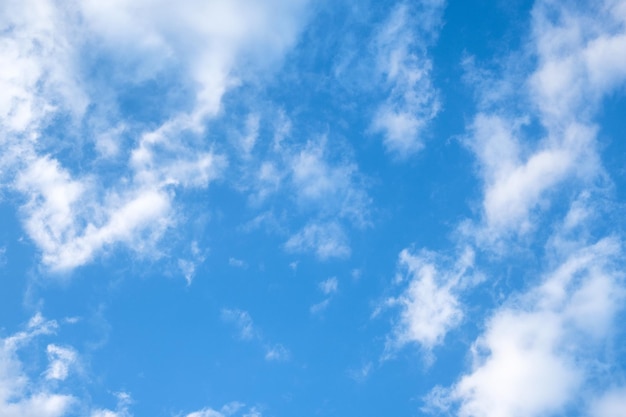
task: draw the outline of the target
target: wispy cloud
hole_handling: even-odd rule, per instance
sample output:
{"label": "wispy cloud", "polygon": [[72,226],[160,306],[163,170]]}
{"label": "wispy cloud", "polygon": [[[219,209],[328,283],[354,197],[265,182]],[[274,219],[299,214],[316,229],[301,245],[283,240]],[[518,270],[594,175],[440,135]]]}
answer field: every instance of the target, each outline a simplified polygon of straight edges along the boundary
{"label": "wispy cloud", "polygon": [[310,223],[290,238],[285,244],[285,249],[290,252],[302,252],[313,251],[320,259],[325,260],[331,258],[345,258],[349,256],[351,252],[346,235],[342,227],[335,221],[330,223]]}
{"label": "wispy cloud", "polygon": [[243,340],[251,340],[259,337],[259,335],[253,324],[252,319],[247,311],[235,309],[222,309],[221,314],[222,319],[226,322],[231,323],[236,327],[239,337]]}
{"label": "wispy cloud", "polygon": [[194,240],[191,244],[189,250],[189,254],[187,258],[178,258],[178,266],[184,277],[187,283],[187,285],[191,285],[196,274],[197,267],[205,261],[207,249],[201,250],[198,241]]}
{"label": "wispy cloud", "polygon": [[326,298],[326,299],[312,305],[309,309],[310,313],[313,314],[319,314],[326,310],[327,309],[329,305],[331,300],[330,298]]}
{"label": "wispy cloud", "polygon": [[424,135],[432,119],[439,113],[441,106],[437,89],[433,85],[432,76],[433,64],[428,52],[428,48],[437,36],[443,13],[444,1],[428,1],[418,5],[402,3],[395,7],[390,16],[379,31],[375,41],[377,68],[384,81],[388,91],[388,97],[377,109],[372,125],[372,129],[383,134],[385,148],[397,157],[404,158],[422,149],[424,145]]}
{"label": "wispy cloud", "polygon": [[118,395],[120,406],[116,412],[107,409],[93,408],[88,399],[82,397],[83,392],[64,381],[76,371],[81,361],[79,353],[72,346],[61,346],[53,343],[47,344],[46,351],[48,358],[48,365],[44,372],[39,372],[33,364],[25,365],[20,358],[20,350],[38,345],[38,339],[54,337],[60,325],[54,320],[47,320],[37,313],[21,331],[0,339],[0,415],[10,417],[34,416],[49,417],[62,417],[74,414],[76,410],[83,410],[93,417],[130,417],[127,408],[129,402],[127,393],[123,399]]}
{"label": "wispy cloud", "polygon": [[266,347],[266,351],[265,358],[268,361],[283,361],[289,359],[291,353],[284,346],[280,344],[270,345]]}
{"label": "wispy cloud", "polygon": [[338,290],[338,281],[336,277],[332,277],[319,283],[319,289],[326,295],[331,295],[337,292]]}
{"label": "wispy cloud", "polygon": [[348,376],[357,382],[361,383],[368,379],[371,373],[373,366],[371,362],[368,362],[359,368],[348,371]]}
{"label": "wispy cloud", "polygon": [[229,265],[238,268],[247,268],[248,264],[244,261],[240,259],[234,257],[230,257],[228,261]]}
{"label": "wispy cloud", "polygon": [[320,302],[313,304],[310,308],[311,314],[317,314],[321,313],[326,310],[330,303],[333,298],[338,291],[338,281],[336,277],[332,277],[322,281],[318,285],[318,289],[324,294],[326,298]]}
{"label": "wispy cloud", "polygon": [[[100,253],[121,243],[140,253],[150,252],[166,231],[179,220],[172,210],[176,188],[205,188],[227,168],[227,158],[213,151],[209,145],[200,147],[198,141],[208,120],[219,112],[223,95],[241,80],[253,75],[251,63],[258,69],[268,68],[294,41],[305,2],[287,2],[273,5],[243,1],[206,3],[188,0],[173,8],[161,1],[140,2],[122,1],[107,5],[89,1],[82,3],[72,12],[56,2],[10,2],[3,10],[2,29],[6,29],[0,49],[0,62],[5,62],[0,80],[4,94],[0,106],[3,152],[0,162],[3,182],[22,194],[26,201],[21,211],[28,234],[41,251],[44,264],[54,270],[69,270],[89,262]],[[119,97],[115,87],[121,83],[139,84],[160,74],[176,75],[179,84],[192,86],[191,106],[182,108],[172,105],[163,109],[163,121],[155,127],[124,119],[117,109]],[[53,124],[53,114],[70,114],[75,122],[59,127],[68,139],[79,136],[93,138],[101,160],[93,165],[82,162],[79,171],[68,168],[68,162],[60,158],[43,132]],[[122,71],[108,74],[106,83],[90,79],[78,70],[77,57],[94,44],[99,44],[98,59],[115,62]],[[117,181],[111,181],[100,167],[112,164],[123,172]],[[250,119],[247,147],[253,149],[254,119]],[[120,148],[120,135],[130,137],[130,147]],[[246,61],[245,72],[239,64],[242,53],[254,58]],[[84,111],[89,104],[95,107],[98,120]],[[39,151],[49,144],[52,151]]]}
{"label": "wispy cloud", "polygon": [[232,402],[223,406],[221,409],[217,410],[209,407],[187,414],[186,417],[227,417],[231,416],[252,417],[262,417],[261,412],[256,407],[246,408],[245,404],[238,402]]}
{"label": "wispy cloud", "polygon": [[[60,393],[55,393],[51,387],[44,385],[32,392],[29,388],[30,378],[25,372],[17,354],[19,349],[27,345],[35,338],[41,335],[51,334],[59,327],[55,321],[46,321],[42,316],[38,315],[31,319],[26,329],[11,336],[0,340],[0,396],[0,414],[8,416],[18,416],[35,415],[47,417],[59,417],[65,415],[77,400],[74,396]],[[57,371],[46,372],[48,379],[64,379],[65,375],[61,366]]]}
{"label": "wispy cloud", "polygon": [[[292,137],[293,133],[284,127],[288,120],[285,111],[268,110],[263,113],[264,119],[256,113],[253,117],[256,130],[273,129],[274,136],[266,134],[258,140],[254,154],[241,154],[239,145],[234,146],[237,159],[233,164],[236,174],[232,180],[236,188],[248,195],[250,204],[254,210],[265,210],[243,228],[249,230],[264,223],[271,228],[270,232],[281,234],[289,233],[285,247],[289,252],[316,253],[319,258],[346,257],[351,249],[346,235],[351,228],[363,229],[371,226],[372,199],[368,194],[367,180],[360,170],[351,152],[351,145],[325,135],[319,135],[303,142]],[[276,140],[277,134],[282,140]]]}
{"label": "wispy cloud", "polygon": [[281,344],[271,343],[267,341],[261,330],[257,328],[248,312],[244,310],[236,309],[222,309],[221,314],[222,320],[226,322],[234,325],[237,330],[239,339],[246,341],[255,341],[261,344],[265,350],[265,359],[268,361],[284,361],[290,359],[290,353],[288,349]]}

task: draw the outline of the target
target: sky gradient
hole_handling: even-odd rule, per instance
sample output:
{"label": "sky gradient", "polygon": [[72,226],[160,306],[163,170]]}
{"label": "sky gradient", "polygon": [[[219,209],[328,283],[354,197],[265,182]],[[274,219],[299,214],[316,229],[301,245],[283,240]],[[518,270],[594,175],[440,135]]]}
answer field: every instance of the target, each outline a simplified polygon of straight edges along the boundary
{"label": "sky gradient", "polygon": [[287,417],[294,416],[623,417],[626,409],[626,118],[626,0],[405,1],[211,0],[0,0],[0,417]]}

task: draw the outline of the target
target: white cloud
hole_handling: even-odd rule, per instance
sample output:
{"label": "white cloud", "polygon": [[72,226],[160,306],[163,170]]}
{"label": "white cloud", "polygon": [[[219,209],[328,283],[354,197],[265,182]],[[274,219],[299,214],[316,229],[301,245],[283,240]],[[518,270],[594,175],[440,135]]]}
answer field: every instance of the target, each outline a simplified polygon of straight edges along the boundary
{"label": "white cloud", "polygon": [[221,310],[221,316],[222,320],[235,326],[237,330],[239,339],[246,341],[254,341],[259,343],[264,346],[265,352],[265,360],[272,362],[285,361],[289,359],[290,353],[286,347],[279,343],[272,343],[267,341],[260,329],[256,327],[249,313],[246,311],[238,309],[227,309],[225,308]]}
{"label": "white cloud", "polygon": [[622,387],[613,388],[604,393],[592,403],[589,415],[595,417],[621,417],[626,409],[626,388]]}
{"label": "white cloud", "polygon": [[244,270],[248,266],[246,262],[240,259],[234,258],[235,257],[230,257],[228,261],[229,265],[238,268],[244,268]]}
{"label": "white cloud", "polygon": [[335,294],[337,293],[338,289],[338,281],[336,277],[332,277],[328,279],[320,282],[318,285],[319,290],[327,297],[320,302],[312,305],[309,310],[311,314],[318,314],[326,310]]}
{"label": "white cloud", "polygon": [[[176,62],[199,87],[196,92],[196,107],[191,115],[194,122],[219,110],[222,96],[231,86],[236,85],[241,77],[251,77],[254,70],[271,65],[295,41],[305,1],[272,0],[260,2],[245,0],[229,1],[219,0],[208,2],[196,0],[185,0],[174,5],[164,0],[146,0],[138,1],[120,0],[105,3],[90,0],[81,3],[81,9],[91,31],[115,50],[123,45],[127,52],[129,48],[149,66],[138,61],[137,75],[146,78],[164,66]],[[244,58],[248,67],[237,67],[238,61]]]}
{"label": "white cloud", "polygon": [[610,238],[570,253],[566,259],[539,284],[520,296],[512,298],[509,304],[498,309],[488,321],[484,334],[477,339],[472,348],[472,369],[460,378],[447,394],[431,396],[441,403],[458,406],[458,415],[471,417],[539,416],[561,412],[567,405],[576,400],[587,383],[598,383],[594,368],[603,344],[612,333],[611,327],[624,299],[623,275],[613,262],[623,255],[620,243]]}
{"label": "white cloud", "polygon": [[330,223],[310,223],[297,233],[289,238],[285,245],[285,249],[290,252],[299,252],[314,251],[318,257],[323,260],[331,258],[345,258],[349,256],[351,252],[345,233],[341,226],[335,222]]}
{"label": "white cloud", "polygon": [[95,139],[95,148],[103,158],[113,158],[118,156],[121,150],[120,147],[121,142],[127,126],[123,125],[116,126],[98,134]]}
{"label": "white cloud", "polygon": [[[26,330],[0,340],[0,415],[8,417],[60,417],[66,415],[77,400],[74,396],[63,394],[58,394],[44,384],[40,386],[36,386],[25,372],[17,354],[18,350],[27,345],[36,337],[40,335],[52,334],[58,326],[55,321],[46,321],[41,315],[37,315],[30,320]],[[46,373],[47,377],[63,379],[66,375],[62,369],[57,373]]]}
{"label": "white cloud", "polygon": [[191,285],[192,281],[193,281],[196,269],[196,265],[193,261],[184,259],[178,259],[178,266],[182,273],[187,283],[187,285]]}
{"label": "white cloud", "polygon": [[259,133],[260,117],[258,114],[250,114],[246,120],[246,130],[244,134],[239,139],[238,145],[244,158],[250,158],[257,141]]}
{"label": "white cloud", "polygon": [[90,417],[133,417],[129,410],[129,407],[132,402],[132,399],[129,393],[123,392],[119,392],[114,395],[117,397],[117,406],[115,411],[107,409],[96,409],[92,411]]}
{"label": "white cloud", "polygon": [[[541,277],[539,284],[530,277],[523,292],[508,298],[503,306],[499,300],[472,348],[471,366],[450,388],[436,387],[425,397],[428,412],[464,417],[527,417],[563,414],[573,405],[591,409],[591,415],[609,414],[622,404],[614,401],[615,374],[605,370],[614,368],[611,345],[625,296],[622,241],[611,236],[589,245],[588,240],[597,230],[595,207],[587,201],[602,193],[597,184],[610,182],[600,161],[597,137],[599,128],[593,121],[605,97],[626,85],[626,66],[616,58],[626,46],[626,8],[622,0],[588,4],[539,0],[532,12],[533,35],[519,61],[509,56],[502,79],[481,80],[485,73],[470,75],[474,83],[478,79],[479,109],[468,128],[469,134],[464,143],[474,153],[483,187],[480,220],[460,223],[457,246],[473,245],[477,252],[496,250],[505,257],[514,254],[512,238],[527,237],[541,226],[556,232],[547,238],[545,249],[539,241],[523,240],[540,246],[522,247],[535,255],[544,248],[549,257],[542,264],[559,265]],[[466,267],[443,267],[429,253],[409,257],[413,270],[406,292],[388,302],[401,308],[400,318],[389,344],[393,347],[415,342],[427,350],[443,342],[447,332],[461,321],[463,313],[459,299],[462,290],[477,278],[464,285],[462,277]],[[556,195],[563,198],[554,211],[548,210]],[[520,76],[518,65],[531,74]],[[602,393],[607,388],[605,412]]]}
{"label": "white cloud", "polygon": [[[51,1],[3,2],[0,24],[4,34],[0,45],[0,87],[4,93],[0,99],[0,121],[3,150],[0,160],[1,180],[23,194],[27,202],[21,210],[27,232],[42,252],[44,264],[55,270],[68,270],[91,261],[98,254],[121,243],[139,252],[150,252],[165,230],[173,224],[174,187],[205,187],[226,169],[228,161],[204,145],[190,144],[188,138],[201,136],[207,119],[220,111],[222,95],[241,80],[253,80],[257,71],[269,69],[294,41],[298,32],[305,1],[183,1],[174,6],[163,0],[117,1],[109,2],[86,1],[70,6]],[[117,83],[140,83],[169,68],[182,84],[190,86],[195,96],[191,109],[164,109],[167,119],[154,129],[145,131],[145,126],[131,126],[114,111],[103,110],[98,124],[84,119],[86,106],[110,95],[115,100]],[[57,144],[42,136],[42,131],[56,113],[70,113],[74,119],[65,126],[66,147],[75,136],[93,137],[96,148],[105,161],[94,165],[82,162],[78,172],[71,172],[70,165],[55,157]],[[84,77],[78,60],[94,54],[116,63],[119,73],[105,74],[111,82],[102,84]],[[103,186],[106,172],[98,172],[102,164],[114,162],[117,170],[126,163],[118,180]],[[125,161],[118,136],[129,136],[130,159]],[[255,123],[251,118],[246,148],[252,151]],[[87,126],[98,125],[94,132],[78,131],[82,121]],[[48,155],[39,152],[48,146],[52,150]],[[81,54],[87,47],[93,54]]]}
{"label": "white cloud", "polygon": [[329,305],[331,300],[330,298],[326,298],[320,302],[312,305],[309,310],[311,314],[318,314],[322,312],[327,309]]}
{"label": "white cloud", "polygon": [[558,412],[567,402],[580,386],[582,374],[575,367],[573,361],[558,354],[558,342],[563,336],[559,318],[548,313],[500,312],[490,323],[486,334],[475,346],[476,355],[474,362],[476,367],[472,373],[463,377],[454,388],[453,396],[462,400],[459,416],[483,416],[487,417],[522,416],[535,416]]}
{"label": "white cloud", "polygon": [[85,412],[90,409],[90,417],[132,417],[127,408],[132,401],[127,393],[116,393],[118,405],[115,411],[91,407],[90,402],[71,393],[72,390],[83,391],[72,385],[61,386],[62,382],[75,370],[80,361],[79,354],[73,347],[48,344],[46,348],[49,364],[45,371],[40,373],[31,362],[25,366],[20,359],[19,350],[38,346],[37,338],[54,335],[59,327],[55,320],[47,320],[40,314],[35,314],[23,330],[4,338],[0,338],[0,416],[5,417],[59,417],[74,416],[79,411]]}
{"label": "white cloud", "polygon": [[533,152],[526,152],[522,150],[520,126],[503,117],[481,113],[476,116],[472,128],[472,137],[468,144],[478,159],[484,183],[484,198],[483,203],[484,225],[478,237],[486,242],[495,241],[511,232],[522,234],[533,230],[532,211],[539,206],[547,192],[568,178],[577,178],[584,181],[591,172],[598,169],[597,161],[594,157],[593,141],[595,137],[595,129],[586,125],[573,124],[562,131],[558,138],[548,138],[544,144]]}
{"label": "white cloud", "polygon": [[[597,150],[597,126],[592,122],[605,96],[626,86],[626,65],[616,57],[626,54],[626,18],[621,12],[622,2],[604,1],[596,6],[538,1],[532,9],[532,34],[529,47],[533,57],[524,56],[525,61],[536,63],[530,75],[521,80],[517,71],[508,71],[502,80],[479,81],[480,95],[498,97],[495,101],[484,104],[471,125],[470,138],[465,142],[476,155],[484,184],[483,215],[482,224],[468,232],[478,236],[479,244],[494,244],[507,235],[524,234],[536,228],[539,216],[550,204],[551,197],[559,186],[569,181],[586,188],[604,174]],[[529,138],[527,126],[530,122],[529,116],[537,118],[543,131],[538,140]],[[518,102],[528,107],[520,108],[509,104]],[[502,82],[510,87],[502,90]]]}
{"label": "white cloud", "polygon": [[71,367],[75,366],[77,359],[77,353],[72,347],[64,347],[53,344],[49,344],[47,347],[47,353],[49,362],[49,366],[45,373],[46,379],[63,380],[67,378]]}
{"label": "white cloud", "polygon": [[312,205],[317,208],[321,216],[346,219],[358,227],[365,227],[369,225],[369,208],[370,200],[362,185],[357,165],[348,159],[333,160],[333,155],[328,148],[326,137],[316,141],[309,141],[304,148],[296,152],[290,157],[289,164],[293,189],[301,206],[309,211]]}
{"label": "white cloud", "polygon": [[223,406],[220,410],[217,410],[209,407],[187,414],[186,417],[226,417],[240,415],[243,417],[261,417],[262,415],[257,408],[253,407],[246,410],[245,408],[245,404],[238,402],[233,402]]}
{"label": "white cloud", "polygon": [[392,337],[388,342],[386,348],[387,354],[410,343],[419,344],[429,355],[432,348],[442,343],[447,333],[459,324],[463,318],[463,312],[458,297],[458,292],[463,288],[475,284],[478,276],[469,272],[473,268],[474,260],[474,253],[468,249],[460,256],[456,263],[448,267],[441,267],[435,254],[424,251],[418,254],[413,254],[406,249],[399,254],[399,266],[401,273],[399,277],[401,282],[408,278],[408,286],[399,297],[387,300],[387,305],[398,306],[400,310],[399,322],[395,326]]}
{"label": "white cloud", "polygon": [[235,325],[239,334],[239,337],[244,340],[251,340],[259,337],[259,333],[255,328],[251,316],[247,311],[236,309],[222,309],[221,316],[224,321]]}
{"label": "white cloud", "polygon": [[319,283],[319,289],[326,295],[331,295],[337,292],[338,290],[338,281],[336,277],[332,277]]}
{"label": "white cloud", "polygon": [[531,78],[530,83],[535,98],[544,116],[543,122],[550,126],[564,122],[570,123],[575,115],[595,110],[603,96],[618,88],[623,87],[626,80],[626,64],[619,58],[626,53],[626,17],[623,12],[623,2],[610,0],[600,2],[596,7],[586,7],[574,8],[567,4],[557,4],[547,1],[538,1],[533,10],[533,36],[539,61],[539,68]]}
{"label": "white cloud", "polygon": [[[367,192],[367,179],[361,173],[353,157],[350,144],[341,140],[329,140],[327,136],[322,135],[303,143],[293,140],[283,140],[271,143],[266,142],[255,145],[258,151],[251,155],[244,155],[232,164],[239,172],[234,181],[236,188],[249,193],[249,201],[255,209],[271,202],[271,208],[243,227],[248,230],[265,222],[269,231],[280,234],[292,233],[285,249],[294,252],[315,252],[321,258],[346,255],[350,249],[345,235],[350,227],[362,229],[370,226],[371,199]],[[276,134],[280,136],[286,135],[283,128],[285,115],[282,111],[275,110],[269,113],[279,120]],[[293,231],[302,220],[306,222],[300,231]],[[234,152],[241,155],[240,146],[236,145]]]}
{"label": "white cloud", "polygon": [[419,151],[424,145],[423,133],[433,118],[438,114],[440,107],[437,90],[433,87],[431,77],[432,61],[427,52],[427,48],[439,29],[444,2],[440,1],[425,2],[419,11],[415,11],[408,3],[400,3],[394,10],[379,32],[375,44],[377,51],[377,65],[380,75],[384,77],[389,93],[387,100],[379,106],[372,123],[372,130],[384,134],[384,144],[387,150],[400,157],[405,157]]}
{"label": "white cloud", "polygon": [[92,410],[91,417],[120,417],[120,413],[106,409],[98,409],[93,411]]}
{"label": "white cloud", "polygon": [[362,366],[358,369],[348,371],[348,376],[354,380],[359,383],[363,382],[369,377],[372,370],[372,364],[371,362],[367,362]]}
{"label": "white cloud", "polygon": [[277,344],[266,347],[265,360],[270,361],[283,361],[288,360],[290,356],[290,351],[280,344]]}
{"label": "white cloud", "polygon": [[181,258],[178,259],[178,266],[182,273],[186,281],[188,286],[192,283],[195,276],[196,270],[199,265],[204,262],[205,258],[205,251],[201,251],[197,241],[193,240],[190,246],[190,255],[191,259],[187,259]]}

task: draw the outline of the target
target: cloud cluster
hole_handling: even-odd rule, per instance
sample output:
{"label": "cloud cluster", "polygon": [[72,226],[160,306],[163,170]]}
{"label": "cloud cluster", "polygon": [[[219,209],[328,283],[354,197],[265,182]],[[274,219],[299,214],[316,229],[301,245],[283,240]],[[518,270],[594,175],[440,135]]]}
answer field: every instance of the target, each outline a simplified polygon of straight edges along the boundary
{"label": "cloud cluster", "polygon": [[114,411],[104,408],[93,408],[87,399],[72,393],[81,391],[67,381],[80,365],[81,359],[79,354],[72,346],[62,346],[51,343],[46,345],[46,352],[48,359],[47,369],[37,375],[37,369],[30,364],[26,367],[20,358],[20,351],[38,345],[37,339],[52,337],[60,327],[55,320],[46,320],[41,314],[37,314],[30,319],[24,329],[4,338],[0,338],[0,415],[8,417],[61,417],[80,414],[95,417],[132,417],[129,412],[130,396],[125,393],[118,393],[118,408]]}
{"label": "cloud cluster", "polygon": [[[298,141],[291,129],[291,123],[284,112],[272,112],[264,118],[251,115],[256,124],[267,125],[273,119],[274,136],[257,140],[254,154],[240,152],[241,143],[235,142],[238,170],[235,182],[237,187],[248,194],[250,205],[257,210],[267,207],[268,211],[259,215],[246,226],[247,231],[263,225],[287,235],[284,250],[293,253],[314,253],[320,260],[348,258],[351,252],[348,231],[352,228],[362,229],[371,226],[371,210],[372,200],[368,194],[366,181],[347,145],[341,141],[332,139],[325,135],[314,137],[303,142]],[[250,137],[247,126],[243,138]],[[286,212],[281,215],[277,214],[281,208]]]}
{"label": "cloud cluster", "polygon": [[[611,342],[626,292],[623,270],[623,243],[617,236],[597,235],[598,211],[611,209],[602,206],[597,197],[610,198],[605,188],[597,187],[598,183],[609,182],[598,152],[597,126],[593,123],[604,96],[623,87],[626,80],[626,67],[613,58],[626,48],[625,2],[607,0],[599,7],[539,0],[532,11],[532,34],[528,48],[536,66],[527,77],[511,73],[499,82],[477,84],[484,89],[477,94],[487,97],[471,123],[464,144],[476,157],[479,177],[484,185],[479,220],[460,223],[457,243],[488,254],[495,264],[521,244],[534,245],[527,248],[553,266],[524,285],[525,290],[510,295],[488,315],[483,330],[471,347],[471,368],[449,388],[435,387],[426,398],[427,409],[436,412],[451,412],[462,417],[540,416],[564,413],[571,406],[579,407],[592,415],[611,416],[622,403],[615,397],[622,389],[614,376],[601,370],[612,365]],[[463,314],[458,294],[451,293],[448,280],[434,280],[435,269],[422,266],[415,278],[400,298],[405,307],[401,316],[405,337],[426,346],[437,343]],[[564,200],[566,209],[548,210],[556,195]],[[503,102],[519,96],[518,105],[512,106]],[[548,228],[545,236],[535,233],[540,226]],[[536,120],[540,127],[529,128],[529,120]],[[521,90],[502,85],[529,87]],[[429,308],[432,300],[439,300],[434,308]]]}
{"label": "cloud cluster", "polygon": [[[603,97],[626,82],[626,68],[613,61],[608,51],[616,52],[626,46],[624,30],[625,25],[622,2],[605,2],[603,7],[592,11],[584,7],[539,0],[532,12],[532,35],[525,60],[535,63],[529,75],[520,76],[513,71],[496,80],[485,81],[484,74],[471,68],[468,79],[482,89],[476,94],[483,97],[478,112],[468,127],[468,133],[463,142],[476,158],[479,177],[483,185],[480,219],[460,222],[457,245],[491,253],[503,258],[520,237],[531,243],[539,226],[554,228],[567,213],[556,214],[547,210],[556,195],[569,200],[568,206],[581,208],[577,196],[604,193],[595,185],[608,180],[597,150],[597,126],[592,122]],[[417,287],[411,285],[403,297],[409,301],[413,293],[419,306],[429,305],[426,294],[416,295]],[[439,294],[442,298],[442,305],[458,306],[456,298],[439,287],[439,292],[431,290],[428,295]],[[440,320],[435,334],[444,334],[450,328],[448,320]],[[419,316],[423,308],[409,316],[423,323],[438,323]],[[540,128],[528,129],[531,117],[539,123]],[[520,105],[512,106],[505,103],[516,100]]]}
{"label": "cloud cluster", "polygon": [[[53,336],[59,328],[59,324],[53,320],[47,320],[37,313],[28,323],[23,330],[4,338],[0,338],[0,415],[8,417],[64,417],[72,415],[87,415],[91,417],[132,417],[131,407],[132,399],[128,393],[118,392],[114,394],[117,400],[117,406],[113,409],[93,407],[86,398],[82,398],[75,394],[82,391],[71,384],[60,385],[59,383],[65,381],[76,368],[81,360],[77,351],[69,346],[61,346],[51,343],[46,346],[48,361],[47,369],[38,375],[32,366],[25,367],[19,356],[20,351],[37,345],[36,339]],[[208,407],[188,414],[187,417],[226,417],[231,416],[258,417],[262,415],[257,407],[248,407],[238,402],[232,402],[217,410]],[[285,349],[279,346],[268,352],[269,360],[284,359]]]}
{"label": "cloud cluster", "polygon": [[[38,315],[31,319],[25,330],[0,340],[0,414],[9,417],[60,417],[65,415],[76,402],[76,398],[70,395],[55,393],[52,388],[44,383],[40,385],[33,382],[25,372],[17,354],[19,349],[27,345],[36,337],[40,335],[52,334],[58,328],[55,321],[46,321],[42,316]],[[61,362],[57,362],[53,359],[48,370],[45,374],[48,379],[64,379],[67,375],[67,367],[75,358],[71,355],[65,355]],[[55,345],[49,345],[48,349],[54,354],[57,349]],[[68,350],[63,353],[71,352]]]}
{"label": "cloud cluster", "polygon": [[[264,2],[187,0],[175,6],[160,0],[100,2],[95,1],[60,3],[46,0],[35,2],[3,2],[0,24],[3,34],[0,44],[0,62],[5,62],[0,73],[0,85],[5,92],[0,102],[0,126],[3,150],[0,162],[2,182],[21,195],[24,201],[21,212],[29,236],[41,250],[44,264],[54,270],[68,270],[91,261],[97,253],[122,244],[142,253],[150,252],[163,233],[178,220],[174,212],[176,190],[180,188],[204,188],[223,173],[228,160],[202,141],[207,121],[219,113],[223,94],[244,80],[254,79],[254,70],[267,70],[295,40],[305,2],[269,1]],[[138,86],[155,77],[165,77],[171,83],[189,87],[191,106],[166,108],[164,120],[156,127],[126,119],[119,107],[122,99],[115,87],[123,85]],[[93,143],[103,158],[80,164],[77,170],[66,157],[60,158],[59,149],[74,147],[66,142],[61,148],[48,136],[56,129],[62,129],[65,141],[84,135],[85,141],[76,144]],[[104,67],[106,83],[90,77],[85,68],[93,63],[89,59],[107,63]],[[106,174],[107,163],[124,172],[112,183]],[[56,121],[58,117],[69,117],[71,121],[62,127]],[[76,59],[80,55],[88,58],[86,63]]]}
{"label": "cloud cluster", "polygon": [[[626,36],[622,2],[604,2],[601,8],[591,11],[588,5],[575,6],[539,0],[533,9],[532,33],[529,57],[523,57],[537,64],[529,76],[521,79],[514,74],[509,78],[504,77],[503,83],[511,86],[510,91],[522,90],[527,94],[495,94],[486,84],[479,84],[485,89],[478,94],[501,98],[487,105],[477,114],[469,130],[470,134],[465,143],[476,156],[483,185],[483,220],[478,229],[473,229],[485,243],[492,243],[503,237],[524,234],[535,229],[541,215],[549,205],[550,197],[569,182],[575,181],[582,187],[592,186],[593,181],[601,180],[604,174],[597,148],[597,127],[593,120],[600,107],[601,101],[606,95],[623,87],[626,80],[626,66],[613,58],[626,52]],[[521,109],[503,105],[504,101],[514,99],[515,95],[527,106]],[[538,120],[542,130],[528,134],[529,117]]]}

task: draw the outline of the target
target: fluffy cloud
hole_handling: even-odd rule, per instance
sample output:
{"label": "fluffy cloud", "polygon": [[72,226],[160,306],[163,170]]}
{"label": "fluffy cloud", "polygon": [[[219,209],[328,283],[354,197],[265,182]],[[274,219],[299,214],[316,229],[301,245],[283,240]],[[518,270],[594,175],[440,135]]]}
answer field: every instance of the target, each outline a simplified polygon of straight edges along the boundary
{"label": "fluffy cloud", "polygon": [[553,137],[548,137],[538,149],[529,152],[521,138],[520,127],[507,118],[491,114],[478,114],[475,119],[471,128],[472,139],[467,143],[477,157],[484,182],[484,198],[483,202],[484,228],[479,234],[481,239],[487,242],[494,241],[511,233],[524,234],[534,229],[531,214],[540,204],[548,192],[567,179],[579,179],[583,182],[600,169],[594,153],[595,128],[579,124],[572,124]]}
{"label": "fluffy cloud", "polygon": [[[495,98],[485,101],[470,127],[470,134],[465,143],[477,157],[480,174],[484,182],[483,223],[478,229],[472,229],[483,243],[493,243],[508,235],[524,234],[534,229],[541,210],[549,205],[551,195],[564,183],[573,181],[584,188],[604,174],[597,150],[597,126],[592,122],[604,97],[624,85],[626,78],[626,65],[614,58],[626,52],[625,19],[622,2],[607,1],[600,7],[591,9],[587,4],[575,8],[572,4],[538,0],[532,12],[532,34],[530,48],[533,60],[523,57],[536,64],[528,77],[520,77],[515,70],[501,80],[490,80],[490,84],[479,82],[480,95]],[[529,117],[537,119],[541,126],[537,139],[528,135]],[[526,104],[521,108],[505,104],[505,101]]]}
{"label": "fluffy cloud", "polygon": [[623,1],[606,0],[601,2],[600,7],[583,6],[578,8],[568,4],[561,4],[549,1],[538,1],[533,12],[533,36],[539,61],[539,66],[529,83],[532,89],[532,93],[543,115],[543,122],[550,127],[556,127],[563,122],[570,123],[575,119],[574,115],[592,116],[587,112],[595,110],[603,96],[624,85],[626,78],[626,64],[618,58],[626,52],[626,18]]}
{"label": "fluffy cloud", "polygon": [[473,268],[474,254],[469,250],[463,253],[455,264],[448,267],[440,265],[437,255],[424,251],[415,255],[405,249],[401,252],[399,259],[400,279],[403,281],[408,278],[408,286],[399,297],[388,299],[387,305],[399,307],[400,311],[399,321],[396,325],[392,336],[388,341],[386,349],[389,353],[410,343],[416,343],[428,352],[434,347],[442,343],[448,331],[457,326],[463,318],[463,314],[458,296],[459,290],[473,284],[477,278],[469,272]]}
{"label": "fluffy cloud", "polygon": [[[598,363],[611,367],[610,340],[626,294],[624,286],[622,242],[615,237],[603,238],[592,244],[588,243],[594,209],[589,196],[599,192],[592,183],[605,175],[597,150],[597,127],[592,123],[603,97],[623,85],[626,78],[626,67],[614,61],[606,52],[619,53],[625,46],[623,2],[605,1],[601,7],[538,0],[532,12],[533,33],[530,46],[538,65],[521,82],[515,72],[505,75],[501,83],[481,84],[487,97],[470,127],[470,134],[465,143],[477,157],[479,172],[484,184],[481,222],[462,236],[486,250],[498,249],[502,254],[510,248],[509,237],[533,232],[539,224],[550,224],[552,231],[545,248],[550,265],[557,265],[520,294],[510,296],[486,321],[484,333],[477,338],[471,349],[471,369],[449,388],[436,387],[426,398],[428,409],[451,412],[462,417],[542,416],[562,413],[575,403],[591,410],[591,415],[610,415],[619,406],[612,376],[599,371]],[[564,189],[566,184],[577,191],[569,202],[569,212],[546,216],[551,197]],[[513,86],[526,85],[518,106],[503,105],[503,100],[520,94]],[[529,117],[536,118],[542,129],[528,129]],[[594,398],[589,392],[603,392]]]}
{"label": "fluffy cloud", "polygon": [[29,167],[18,175],[15,188],[29,196],[29,200],[22,208],[26,230],[43,252],[43,262],[54,269],[70,269],[90,261],[97,252],[106,246],[118,242],[124,242],[139,250],[151,241],[158,239],[170,222],[170,195],[164,190],[139,189],[120,195],[113,193],[98,207],[98,200],[89,189],[88,181],[73,180],[65,169],[60,167],[58,161],[45,157],[41,157],[34,160]]}
{"label": "fluffy cloud", "polygon": [[458,405],[458,415],[470,417],[538,416],[560,412],[579,396],[588,383],[606,383],[597,373],[596,361],[601,360],[604,344],[611,334],[615,318],[624,299],[623,275],[615,263],[623,254],[620,242],[611,237],[573,252],[536,286],[520,296],[512,298],[508,304],[497,310],[487,323],[485,332],[472,346],[472,370],[464,376],[444,395],[434,395],[430,397],[432,405]]}
{"label": "fluffy cloud", "polygon": [[45,373],[46,379],[62,380],[66,379],[69,373],[71,367],[75,366],[77,359],[77,353],[72,347],[64,347],[53,344],[49,344],[47,348],[48,359],[50,363],[48,368]]}

